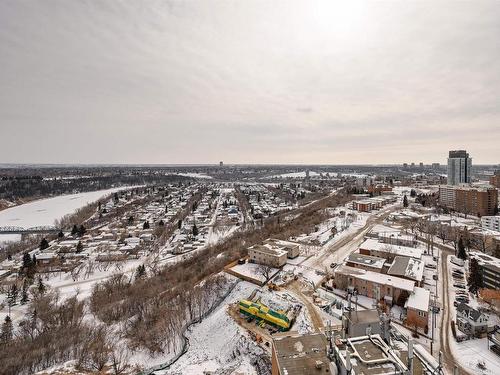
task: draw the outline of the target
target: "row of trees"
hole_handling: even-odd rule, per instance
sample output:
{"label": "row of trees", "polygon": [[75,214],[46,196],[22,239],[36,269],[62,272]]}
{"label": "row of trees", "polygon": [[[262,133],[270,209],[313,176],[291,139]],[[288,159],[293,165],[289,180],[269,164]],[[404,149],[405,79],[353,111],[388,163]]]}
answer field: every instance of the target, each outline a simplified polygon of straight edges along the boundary
{"label": "row of trees", "polygon": [[24,319],[20,321],[18,329],[13,333],[12,321],[9,317],[3,322],[1,331],[2,341],[0,348],[0,374],[31,374],[56,364],[75,359],[80,370],[88,372],[100,372],[107,367],[116,374],[122,374],[127,367],[125,354],[122,349],[115,346],[115,340],[111,339],[109,328],[101,324],[87,323],[84,320],[85,303],[76,297],[69,298],[62,303],[57,294],[50,292],[42,294],[35,292]]}

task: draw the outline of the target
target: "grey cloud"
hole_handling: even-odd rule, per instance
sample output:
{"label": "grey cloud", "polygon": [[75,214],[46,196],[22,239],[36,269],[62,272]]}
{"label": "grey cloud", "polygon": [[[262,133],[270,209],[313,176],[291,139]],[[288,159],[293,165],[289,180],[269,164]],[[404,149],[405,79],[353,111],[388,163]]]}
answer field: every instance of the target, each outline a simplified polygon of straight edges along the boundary
{"label": "grey cloud", "polygon": [[42,2],[0,1],[0,140],[0,160],[7,162],[68,162],[207,163],[223,159],[231,162],[376,163],[396,162],[424,152],[426,162],[444,160],[448,146],[459,145],[471,149],[476,162],[494,163],[500,160],[497,144],[500,120],[500,51],[497,47],[500,33],[500,2],[451,2],[359,3],[359,9],[328,1],[312,4],[306,1],[250,2],[198,2],[132,1],[114,2],[51,0]]}

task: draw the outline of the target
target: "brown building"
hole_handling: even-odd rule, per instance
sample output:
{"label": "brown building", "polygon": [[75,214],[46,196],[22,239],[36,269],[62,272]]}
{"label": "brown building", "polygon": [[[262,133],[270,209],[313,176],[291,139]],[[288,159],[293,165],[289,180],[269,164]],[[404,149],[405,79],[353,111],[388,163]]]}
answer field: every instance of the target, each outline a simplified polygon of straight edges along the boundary
{"label": "brown building", "polygon": [[393,190],[391,186],[383,184],[375,184],[377,185],[372,184],[367,188],[368,193],[372,193],[375,195],[379,195],[383,192],[392,192],[392,190]]}
{"label": "brown building", "polygon": [[419,327],[424,328],[428,325],[428,320],[430,301],[430,292],[423,288],[415,287],[413,292],[410,295],[405,305],[407,316],[407,325],[411,328],[415,326],[415,325]]}
{"label": "brown building", "polygon": [[498,192],[497,188],[487,187],[451,186],[450,184],[439,188],[439,201],[440,205],[452,210],[466,214],[470,214],[480,216],[495,215],[498,204]]}
{"label": "brown building", "polygon": [[500,170],[497,170],[493,176],[492,177],[491,176],[489,181],[491,185],[492,185],[498,189],[500,189]]}
{"label": "brown building", "polygon": [[357,290],[359,295],[362,295],[379,300],[383,300],[390,305],[394,303],[404,302],[413,291],[415,286],[415,282],[398,277],[388,275],[342,265],[336,268],[334,278],[332,282],[332,287],[344,290],[354,289]]}

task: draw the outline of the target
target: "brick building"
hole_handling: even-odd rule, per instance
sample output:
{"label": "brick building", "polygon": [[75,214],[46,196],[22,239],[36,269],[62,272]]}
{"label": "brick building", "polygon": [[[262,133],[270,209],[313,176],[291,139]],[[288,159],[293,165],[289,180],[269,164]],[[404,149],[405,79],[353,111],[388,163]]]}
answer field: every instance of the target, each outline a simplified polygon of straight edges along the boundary
{"label": "brick building", "polygon": [[494,175],[490,177],[489,182],[492,185],[498,189],[500,189],[500,170],[496,170]]}
{"label": "brick building", "polygon": [[480,216],[495,215],[498,204],[498,192],[497,188],[487,187],[453,186],[447,185],[439,187],[439,201],[440,205],[452,210],[466,214],[470,214]]}

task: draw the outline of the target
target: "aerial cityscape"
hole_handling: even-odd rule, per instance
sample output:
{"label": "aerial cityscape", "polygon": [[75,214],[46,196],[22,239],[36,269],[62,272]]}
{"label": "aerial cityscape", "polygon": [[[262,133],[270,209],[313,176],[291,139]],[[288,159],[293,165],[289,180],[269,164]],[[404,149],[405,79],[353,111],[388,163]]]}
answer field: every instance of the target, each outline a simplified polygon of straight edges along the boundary
{"label": "aerial cityscape", "polygon": [[500,374],[500,47],[500,3],[495,1],[456,2],[286,1],[74,1],[20,2],[0,1],[0,264],[0,374],[75,375],[95,374],[136,375],[335,375]]}

